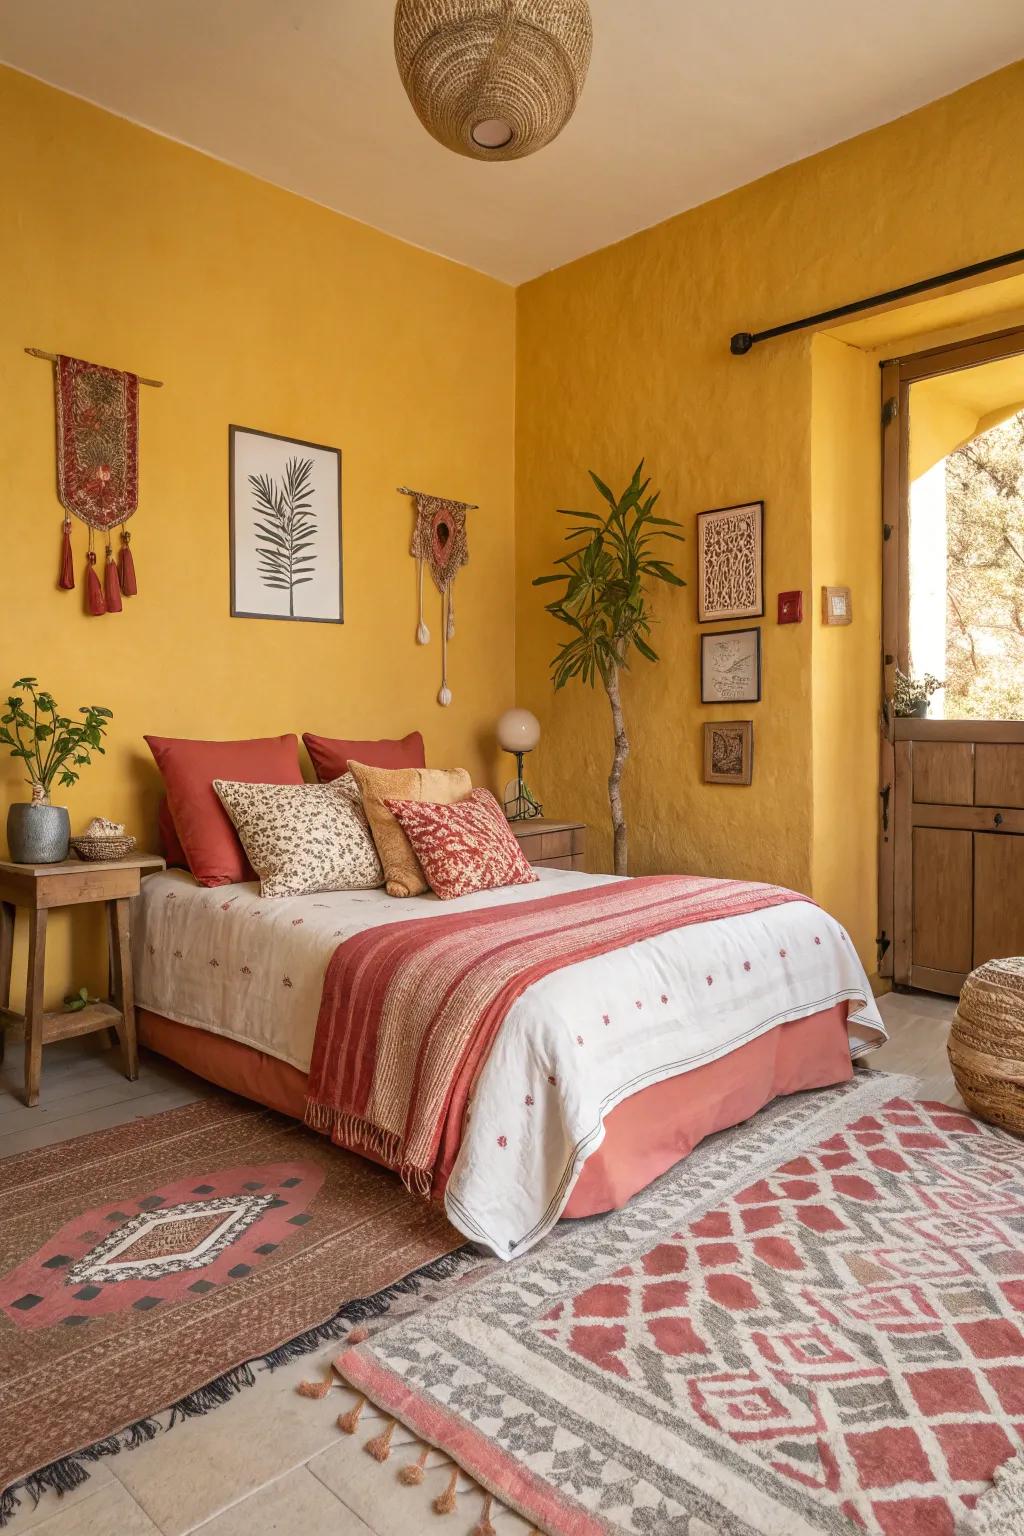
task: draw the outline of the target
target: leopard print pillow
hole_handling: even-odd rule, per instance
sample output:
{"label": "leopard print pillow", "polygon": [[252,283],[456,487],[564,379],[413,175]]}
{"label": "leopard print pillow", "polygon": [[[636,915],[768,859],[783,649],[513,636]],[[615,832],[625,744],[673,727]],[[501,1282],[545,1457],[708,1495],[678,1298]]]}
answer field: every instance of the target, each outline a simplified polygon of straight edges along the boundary
{"label": "leopard print pillow", "polygon": [[384,873],[353,781],[296,785],[255,784],[217,780],[212,784],[235,827],[252,866],[260,878],[261,895],[269,897],[298,895],[326,891],[366,889],[382,886]]}

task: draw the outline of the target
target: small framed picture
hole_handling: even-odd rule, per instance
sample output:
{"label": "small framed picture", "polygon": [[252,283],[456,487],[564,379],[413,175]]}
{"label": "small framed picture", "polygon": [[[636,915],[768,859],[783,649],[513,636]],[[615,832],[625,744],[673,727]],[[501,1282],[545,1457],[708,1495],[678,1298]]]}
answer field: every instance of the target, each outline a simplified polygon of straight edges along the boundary
{"label": "small framed picture", "polygon": [[232,617],[331,623],[343,623],[341,511],[341,454],[339,449],[233,425],[229,427],[230,608]]}
{"label": "small framed picture", "polygon": [[702,512],[697,515],[698,573],[698,621],[702,623],[764,616],[763,528],[764,501],[758,501]]}
{"label": "small framed picture", "polygon": [[852,599],[850,587],[822,586],[822,622],[826,625],[849,625],[852,621]]}
{"label": "small framed picture", "polygon": [[704,724],[704,781],[708,783],[742,786],[748,786],[752,783],[753,723],[749,721],[708,722]]}
{"label": "small framed picture", "polygon": [[701,703],[756,702],[761,701],[761,630],[755,627],[701,634]]}

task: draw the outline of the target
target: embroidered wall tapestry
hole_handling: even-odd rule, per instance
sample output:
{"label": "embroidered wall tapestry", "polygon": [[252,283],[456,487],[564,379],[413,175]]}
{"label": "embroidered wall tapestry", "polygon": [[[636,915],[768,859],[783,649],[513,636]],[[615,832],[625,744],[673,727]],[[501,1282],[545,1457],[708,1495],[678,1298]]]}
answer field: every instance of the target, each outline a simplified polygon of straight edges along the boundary
{"label": "embroidered wall tapestry", "polygon": [[[75,585],[71,540],[71,514],[88,526],[86,597],[88,611],[95,616],[122,610],[122,596],[136,595],[137,583],[129,533],[123,527],[138,508],[139,376],[59,354],[54,365],[56,394],[58,495],[65,512],[59,587],[70,591]],[[106,554],[103,585],[96,571],[95,534],[104,537]],[[120,550],[115,564],[111,541],[114,529],[121,527]]]}
{"label": "embroidered wall tapestry", "polygon": [[452,697],[447,678],[447,645],[455,633],[452,583],[456,574],[469,560],[466,511],[478,509],[475,505],[399,487],[399,493],[413,497],[416,510],[410,552],[417,562],[418,600],[419,617],[416,637],[419,644],[429,644],[430,632],[424,620],[423,593],[423,567],[428,567],[442,599],[442,676],[437,701],[442,706],[450,705]]}

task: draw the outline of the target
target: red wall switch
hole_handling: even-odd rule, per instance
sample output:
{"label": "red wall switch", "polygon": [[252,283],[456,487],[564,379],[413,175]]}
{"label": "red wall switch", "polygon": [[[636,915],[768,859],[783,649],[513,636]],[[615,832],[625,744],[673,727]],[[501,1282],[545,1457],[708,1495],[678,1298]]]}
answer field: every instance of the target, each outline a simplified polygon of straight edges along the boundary
{"label": "red wall switch", "polygon": [[802,591],[787,591],[778,594],[778,624],[798,623],[802,621],[803,611]]}

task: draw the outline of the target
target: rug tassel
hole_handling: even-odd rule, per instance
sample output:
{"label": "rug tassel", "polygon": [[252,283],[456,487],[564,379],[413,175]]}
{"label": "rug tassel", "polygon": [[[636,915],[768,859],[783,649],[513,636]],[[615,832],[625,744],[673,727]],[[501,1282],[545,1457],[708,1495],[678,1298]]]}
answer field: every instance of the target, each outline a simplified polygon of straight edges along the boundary
{"label": "rug tassel", "polygon": [[488,1493],[484,1497],[484,1503],[480,1519],[472,1532],[472,1536],[498,1536],[491,1520],[492,1495]]}
{"label": "rug tassel", "polygon": [[425,1445],[416,1462],[407,1465],[399,1470],[398,1479],[403,1485],[412,1486],[421,1484],[424,1477],[426,1463],[430,1453],[430,1447]]}
{"label": "rug tassel", "polygon": [[87,557],[88,566],[86,577],[86,605],[88,613],[94,616],[103,616],[106,612],[106,606],[103,591],[96,570],[96,556],[94,550],[89,550]]}
{"label": "rug tassel", "polygon": [[320,1381],[301,1381],[296,1388],[298,1395],[310,1399],[321,1400],[329,1394],[335,1382],[331,1379]]}
{"label": "rug tassel", "polygon": [[118,613],[122,611],[122,599],[117,566],[114,559],[111,546],[107,544],[106,549],[104,580],[104,589],[107,613]]}
{"label": "rug tassel", "polygon": [[130,545],[131,535],[126,531],[121,532],[121,545],[118,557],[118,573],[122,595],[126,597],[137,595],[137,581],[133,555]]}
{"label": "rug tassel", "polygon": [[453,1512],[456,1507],[457,1491],[456,1493],[459,1471],[457,1467],[453,1467],[448,1484],[445,1490],[433,1500],[433,1506],[435,1513],[439,1515],[445,1515]]}
{"label": "rug tassel", "polygon": [[361,1394],[352,1408],[338,1417],[337,1424],[339,1429],[348,1434],[355,1434],[360,1416],[367,1400]]}
{"label": "rug tassel", "polygon": [[72,544],[70,534],[71,527],[70,519],[66,518],[63,525],[61,563],[58,584],[60,590],[74,590],[75,584]]}
{"label": "rug tassel", "polygon": [[386,1429],[370,1440],[364,1446],[364,1450],[378,1462],[383,1463],[390,1457],[391,1441],[395,1427],[396,1421],[393,1419],[388,1422]]}

